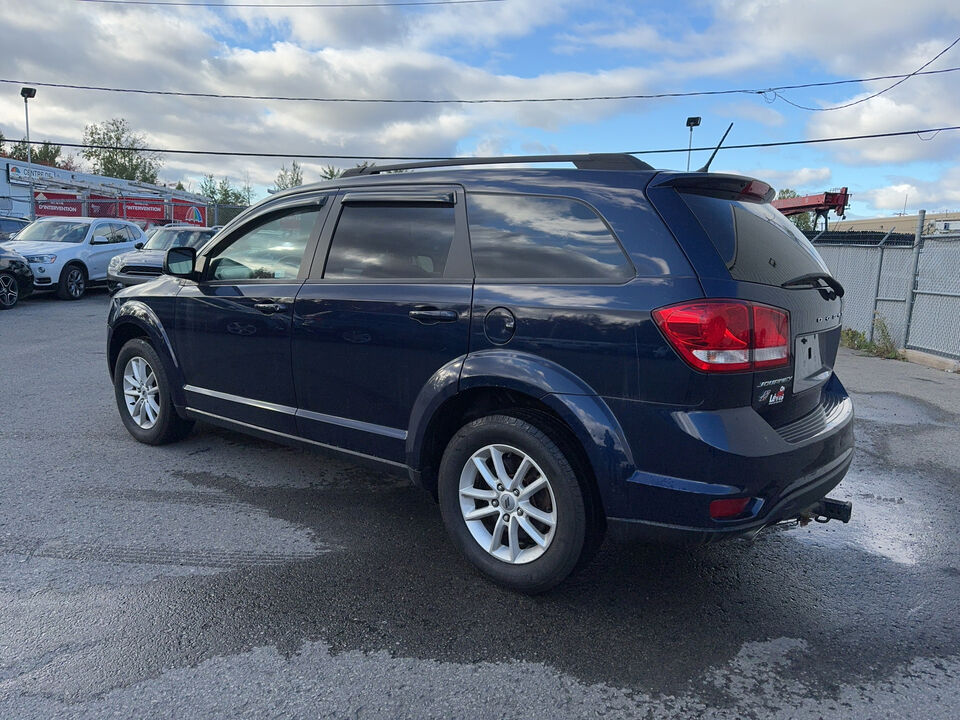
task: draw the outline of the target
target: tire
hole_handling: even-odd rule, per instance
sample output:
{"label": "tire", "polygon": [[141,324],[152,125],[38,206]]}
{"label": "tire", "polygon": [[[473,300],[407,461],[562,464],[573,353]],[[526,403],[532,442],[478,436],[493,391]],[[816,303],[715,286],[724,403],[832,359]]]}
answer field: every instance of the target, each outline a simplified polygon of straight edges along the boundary
{"label": "tire", "polygon": [[[549,590],[564,580],[577,566],[585,550],[593,546],[587,536],[594,531],[588,519],[588,507],[571,462],[548,432],[546,424],[508,415],[489,415],[468,423],[453,436],[444,452],[439,471],[438,496],[443,521],[456,547],[481,572],[498,584],[519,592],[534,594]],[[480,470],[476,459],[486,467],[487,474]],[[497,471],[497,452],[502,473]],[[528,470],[520,469],[528,461]]]}
{"label": "tire", "polygon": [[17,303],[20,296],[18,279],[12,274],[4,272],[0,274],[0,310],[5,310],[13,308]]}
{"label": "tire", "polygon": [[[192,429],[194,422],[179,417],[173,404],[169,382],[159,355],[147,341],[137,338],[127,342],[120,351],[114,370],[115,397],[123,424],[131,435],[140,442],[152,445],[163,445],[183,439]],[[124,391],[135,391],[129,397]]]}
{"label": "tire", "polygon": [[57,288],[57,295],[60,299],[67,300],[78,300],[83,296],[86,290],[87,282],[87,274],[84,267],[76,263],[72,263],[65,266],[61,271]]}

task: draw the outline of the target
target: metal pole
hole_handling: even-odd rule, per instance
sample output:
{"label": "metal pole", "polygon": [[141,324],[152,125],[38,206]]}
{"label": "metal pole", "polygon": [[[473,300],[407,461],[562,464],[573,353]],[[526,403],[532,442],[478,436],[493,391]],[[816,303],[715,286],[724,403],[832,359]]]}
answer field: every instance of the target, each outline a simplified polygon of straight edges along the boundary
{"label": "metal pole", "polygon": [[917,285],[917,278],[920,254],[923,237],[923,232],[925,216],[925,209],[919,210],[917,226],[913,248],[912,271],[910,277],[910,283],[906,300],[907,304],[904,343],[905,348],[909,343],[909,337]]}
{"label": "metal pole", "polygon": [[872,317],[869,334],[869,342],[873,343],[874,335],[874,330],[876,322],[879,293],[883,266],[884,252],[884,245],[894,230],[891,228],[878,245],[880,255],[876,277],[875,288],[873,303]]}
{"label": "metal pole", "polygon": [[25,95],[24,99],[25,111],[26,141],[27,145],[27,161],[30,166],[28,170],[29,174],[29,186],[30,220],[36,220],[34,193],[32,159],[32,147],[30,143],[29,118],[28,105],[28,99]]}
{"label": "metal pole", "polygon": [[688,173],[690,169],[690,161],[692,148],[692,144],[693,126],[690,126],[689,131],[688,153],[686,169]]}

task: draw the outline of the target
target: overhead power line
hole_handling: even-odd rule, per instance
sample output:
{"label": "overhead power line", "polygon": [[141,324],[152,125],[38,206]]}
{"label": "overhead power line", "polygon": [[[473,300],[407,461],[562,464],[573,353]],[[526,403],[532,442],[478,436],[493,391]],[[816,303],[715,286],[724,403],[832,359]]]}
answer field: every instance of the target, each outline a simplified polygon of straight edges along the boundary
{"label": "overhead power line", "polygon": [[784,97],[778,93],[775,93],[776,97],[794,107],[804,110],[822,112],[842,109],[854,106],[868,101],[886,93],[915,76],[922,74],[931,74],[922,72],[926,68],[942,56],[960,42],[960,37],[957,38],[932,58],[922,65],[915,71],[903,76],[891,85],[879,91],[860,99],[831,107],[816,107],[808,106],[796,103]]}
{"label": "overhead power line", "polygon": [[507,0],[398,0],[394,2],[382,1],[368,1],[352,3],[346,2],[261,3],[197,1],[179,0],[76,0],[77,2],[118,5],[163,6],[183,7],[226,8],[261,8],[266,9],[273,8],[286,9],[309,8],[354,8],[451,5],[460,5],[503,2]]}
{"label": "overhead power line", "polygon": [[[276,153],[180,149],[114,146],[108,145],[88,145],[77,143],[52,143],[61,147],[72,148],[123,151],[133,150],[141,152],[188,155],[271,158],[318,160],[389,160],[393,161],[442,160],[451,159],[447,156],[400,156]],[[960,130],[960,125],[892,132],[798,140],[724,145],[722,150],[781,147],[906,136],[915,135],[923,141],[922,134],[943,132]],[[624,153],[634,155],[684,153],[691,151],[714,151],[713,145],[704,147],[631,150]],[[31,140],[30,145],[41,145],[45,141]]]}
{"label": "overhead power line", "polygon": [[739,94],[763,95],[788,90],[825,87],[911,77],[918,75],[935,75],[960,71],[960,66],[943,69],[912,73],[904,75],[890,75],[786,85],[762,88],[745,88],[702,91],[664,92],[645,94],[636,94],[527,98],[361,98],[230,94],[132,88],[123,88],[0,78],[0,83],[65,89],[132,94],[218,99],[373,104],[379,103],[398,104],[483,104],[547,103],[604,101],[625,100],[645,100]]}

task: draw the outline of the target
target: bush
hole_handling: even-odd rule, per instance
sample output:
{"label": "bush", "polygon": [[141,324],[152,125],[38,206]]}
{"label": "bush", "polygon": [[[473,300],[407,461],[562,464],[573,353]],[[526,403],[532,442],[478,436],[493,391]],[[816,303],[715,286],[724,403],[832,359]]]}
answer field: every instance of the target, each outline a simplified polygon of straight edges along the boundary
{"label": "bush", "polygon": [[892,337],[886,322],[884,318],[878,314],[874,320],[874,341],[870,341],[863,332],[850,328],[842,328],[841,333],[841,344],[846,347],[868,353],[886,359],[902,359],[902,355]]}

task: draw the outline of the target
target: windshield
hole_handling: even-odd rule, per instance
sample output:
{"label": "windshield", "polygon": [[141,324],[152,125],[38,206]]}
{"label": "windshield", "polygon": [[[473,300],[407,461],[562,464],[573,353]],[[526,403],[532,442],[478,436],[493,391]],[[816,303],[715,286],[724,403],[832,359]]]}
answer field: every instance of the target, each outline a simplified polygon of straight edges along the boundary
{"label": "windshield", "polygon": [[213,235],[213,231],[207,230],[159,228],[144,245],[144,249],[157,250],[166,250],[170,248],[183,246],[198,247],[208,240]]}
{"label": "windshield", "polygon": [[55,222],[33,222],[18,233],[16,241],[50,242],[55,242],[79,244],[83,242],[89,227],[87,223],[53,221]]}

